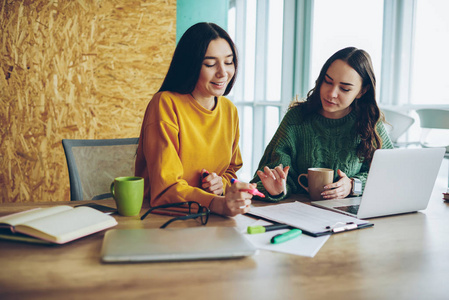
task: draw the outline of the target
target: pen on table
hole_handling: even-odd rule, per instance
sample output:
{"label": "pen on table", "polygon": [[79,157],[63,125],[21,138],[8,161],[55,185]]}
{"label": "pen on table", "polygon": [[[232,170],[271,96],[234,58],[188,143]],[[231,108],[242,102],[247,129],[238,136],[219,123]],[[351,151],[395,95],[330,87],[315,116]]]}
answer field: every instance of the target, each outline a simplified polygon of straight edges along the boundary
{"label": "pen on table", "polygon": [[262,233],[270,231],[284,229],[288,229],[292,228],[292,227],[286,224],[273,224],[275,225],[270,225],[264,226],[260,225],[250,226],[247,227],[247,231],[249,234],[253,234]]}
{"label": "pen on table", "polygon": [[[326,229],[333,232],[339,232],[347,230],[356,229],[358,225],[353,222],[345,222],[347,223],[341,222],[337,222],[335,225],[331,226],[326,226]],[[341,226],[338,226],[339,225]]]}
{"label": "pen on table", "polygon": [[[242,191],[245,191],[253,195],[258,196],[264,198],[265,196],[264,194],[260,192],[256,189],[242,189]],[[238,180],[233,178],[231,179],[231,183],[238,182]]]}
{"label": "pen on table", "polygon": [[302,234],[302,231],[299,229],[294,228],[296,229],[292,229],[285,233],[276,235],[272,237],[271,242],[273,244],[277,244],[285,242],[297,237]]}

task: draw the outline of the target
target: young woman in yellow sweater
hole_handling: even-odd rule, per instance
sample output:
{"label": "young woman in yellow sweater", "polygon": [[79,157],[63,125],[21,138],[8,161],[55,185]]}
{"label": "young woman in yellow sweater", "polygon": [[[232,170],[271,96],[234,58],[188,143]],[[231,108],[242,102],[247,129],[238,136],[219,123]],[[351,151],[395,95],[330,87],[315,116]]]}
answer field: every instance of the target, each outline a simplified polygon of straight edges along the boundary
{"label": "young woman in yellow sweater", "polygon": [[135,165],[135,175],[144,178],[145,192],[144,198],[150,201],[151,206],[190,201],[195,201],[219,214],[232,216],[248,212],[252,195],[242,190],[253,189],[256,185],[239,182],[231,183],[231,179],[236,178],[236,172],[243,166],[239,145],[239,122],[237,110],[231,101],[223,96],[229,93],[234,84],[238,62],[235,45],[227,33],[217,25],[212,23],[198,23],[189,28],[181,38],[175,50],[168,72],[160,89],[154,96],[147,107],[142,126]]}

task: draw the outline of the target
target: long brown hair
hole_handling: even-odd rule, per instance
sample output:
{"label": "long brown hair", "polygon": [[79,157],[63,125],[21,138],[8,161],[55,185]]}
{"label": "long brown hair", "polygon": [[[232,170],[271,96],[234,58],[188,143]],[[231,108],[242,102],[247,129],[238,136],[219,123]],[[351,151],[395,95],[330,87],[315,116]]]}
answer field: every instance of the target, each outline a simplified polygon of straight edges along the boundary
{"label": "long brown hair", "polygon": [[375,150],[382,147],[382,140],[377,131],[376,125],[379,121],[383,117],[377,104],[376,97],[376,81],[370,56],[366,51],[352,47],[348,47],[338,51],[329,58],[323,66],[313,89],[308,92],[307,97],[305,101],[295,101],[291,103],[289,109],[299,105],[303,106],[305,111],[305,115],[319,111],[322,107],[320,96],[320,89],[328,69],[335,60],[341,60],[345,62],[355,70],[362,77],[362,88],[365,92],[359,99],[355,99],[351,105],[352,109],[357,112],[356,131],[361,140],[357,148],[357,156],[362,160],[371,162]]}

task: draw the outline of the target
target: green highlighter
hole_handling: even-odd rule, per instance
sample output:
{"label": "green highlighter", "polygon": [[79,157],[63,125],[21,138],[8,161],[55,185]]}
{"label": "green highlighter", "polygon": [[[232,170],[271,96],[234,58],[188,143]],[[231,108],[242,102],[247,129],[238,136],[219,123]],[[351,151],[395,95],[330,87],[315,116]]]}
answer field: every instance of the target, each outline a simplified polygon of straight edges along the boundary
{"label": "green highlighter", "polygon": [[273,244],[277,244],[285,242],[297,237],[302,234],[302,231],[299,229],[292,229],[282,234],[279,234],[272,237],[271,242]]}
{"label": "green highlighter", "polygon": [[284,224],[276,224],[272,225],[269,225],[265,226],[259,225],[252,226],[248,226],[247,231],[249,234],[253,234],[264,233],[270,231],[284,229],[286,229],[293,228],[288,225]]}

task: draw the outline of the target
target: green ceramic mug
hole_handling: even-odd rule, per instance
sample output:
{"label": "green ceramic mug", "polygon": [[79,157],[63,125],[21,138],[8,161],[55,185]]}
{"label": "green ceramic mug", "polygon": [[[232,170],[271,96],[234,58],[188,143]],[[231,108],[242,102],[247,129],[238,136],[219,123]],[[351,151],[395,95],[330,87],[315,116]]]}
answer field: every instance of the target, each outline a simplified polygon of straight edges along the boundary
{"label": "green ceramic mug", "polygon": [[144,179],[140,177],[117,177],[111,184],[110,189],[114,199],[116,203],[117,209],[120,215],[125,216],[135,216],[139,214],[142,206],[143,201],[144,187]]}

